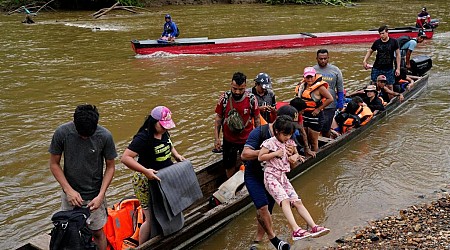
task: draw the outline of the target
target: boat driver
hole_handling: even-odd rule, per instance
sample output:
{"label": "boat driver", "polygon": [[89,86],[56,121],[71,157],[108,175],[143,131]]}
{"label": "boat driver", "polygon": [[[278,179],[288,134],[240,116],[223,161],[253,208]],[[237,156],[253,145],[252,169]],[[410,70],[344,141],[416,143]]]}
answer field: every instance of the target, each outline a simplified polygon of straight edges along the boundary
{"label": "boat driver", "polygon": [[160,40],[168,41],[171,42],[175,41],[175,38],[178,37],[179,33],[177,25],[172,20],[170,14],[166,14],[168,15],[165,15],[165,22],[163,26],[163,32],[160,38]]}

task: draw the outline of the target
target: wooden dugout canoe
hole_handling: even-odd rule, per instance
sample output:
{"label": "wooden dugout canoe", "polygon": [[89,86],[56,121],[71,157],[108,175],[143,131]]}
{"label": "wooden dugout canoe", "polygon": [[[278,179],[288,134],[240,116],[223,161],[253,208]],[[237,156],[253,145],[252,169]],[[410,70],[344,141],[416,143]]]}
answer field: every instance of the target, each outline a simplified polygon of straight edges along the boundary
{"label": "wooden dugout canoe", "polygon": [[[225,179],[225,172],[222,166],[222,160],[201,168],[196,172],[204,197],[183,212],[186,220],[183,228],[179,231],[171,235],[165,237],[159,236],[154,237],[137,248],[142,250],[153,249],[187,249],[197,244],[221,228],[233,219],[253,205],[246,189],[245,188],[238,192],[236,196],[227,202],[219,205],[213,208],[209,205],[209,198],[217,189]],[[315,158],[308,158],[303,164],[299,164],[296,168],[292,169],[288,176],[292,180],[318,163],[326,158],[341,147],[362,134],[387,116],[393,115],[397,109],[416,97],[424,91],[428,83],[429,75],[425,74],[416,81],[412,89],[403,93],[404,97],[404,101],[400,103],[397,99],[392,100],[386,107],[385,111],[379,113],[366,125],[355,129],[334,139],[321,138],[320,143],[320,148]],[[16,249],[25,250],[41,250],[48,249],[50,238],[48,234],[43,234],[32,239],[26,244]]]}

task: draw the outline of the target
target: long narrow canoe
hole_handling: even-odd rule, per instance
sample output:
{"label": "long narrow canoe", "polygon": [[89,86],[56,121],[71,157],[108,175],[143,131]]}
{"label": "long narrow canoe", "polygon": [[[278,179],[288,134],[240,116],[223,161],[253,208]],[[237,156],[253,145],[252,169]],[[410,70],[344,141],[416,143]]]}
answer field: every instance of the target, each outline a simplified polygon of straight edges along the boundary
{"label": "long narrow canoe", "polygon": [[[347,44],[371,42],[379,38],[379,34],[377,30],[371,30],[367,31],[332,32],[322,33],[305,33],[282,35],[262,36],[240,37],[232,38],[210,39],[206,37],[194,38],[182,38],[178,39],[174,42],[170,42],[157,40],[131,40],[132,48],[136,54],[143,55],[152,54],[158,52],[164,52],[174,54],[209,54],[253,51],[286,48],[297,48],[311,46],[337,44]],[[417,37],[418,29],[414,27],[401,27],[399,28],[393,28],[389,30],[390,37],[395,38],[406,35],[412,37]],[[434,31],[432,28],[425,30],[428,39],[432,38]]]}
{"label": "long narrow canoe", "polygon": [[[198,243],[222,227],[231,220],[252,206],[251,200],[248,193],[244,187],[235,198],[226,203],[212,209],[210,209],[207,199],[195,205],[186,211],[186,223],[185,227],[175,234],[165,237],[155,237],[142,245],[137,249],[186,249]],[[360,135],[373,126],[385,117],[394,113],[397,109],[408,101],[417,96],[424,90],[427,85],[429,76],[425,75],[416,81],[413,88],[409,91],[403,93],[404,97],[404,101],[400,103],[396,98],[390,102],[385,111],[379,113],[367,124],[351,131],[334,139],[321,138],[321,146],[315,158],[309,158],[302,164],[291,170],[288,176],[291,180],[296,178],[302,173],[315,165],[356,137]],[[224,171],[221,167],[222,162],[221,161],[202,169],[197,173],[206,199],[209,198],[212,193],[217,190],[218,185],[223,178]]]}
{"label": "long narrow canoe", "polygon": [[[151,239],[137,248],[142,250],[150,249],[154,250],[159,249],[187,249],[197,244],[221,228],[226,224],[243,212],[252,206],[251,199],[245,187],[233,198],[229,201],[214,207],[210,207],[208,199],[217,189],[225,179],[225,172],[222,166],[222,160],[197,170],[197,175],[204,197],[183,212],[186,220],[183,228],[179,231],[171,235],[165,237],[161,236],[157,236]],[[416,81],[412,89],[403,93],[404,97],[404,101],[400,103],[397,99],[392,100],[386,107],[386,110],[377,114],[369,123],[364,126],[354,129],[349,132],[334,139],[321,138],[320,143],[320,148],[315,158],[308,158],[303,164],[299,164],[296,168],[292,169],[288,176],[291,180],[294,179],[317,163],[323,160],[335,151],[372,127],[385,117],[393,114],[398,108],[417,96],[425,89],[428,83],[429,74],[425,74]],[[25,250],[30,249],[48,249],[49,241],[49,237],[47,234],[33,238],[29,243],[17,249]]]}

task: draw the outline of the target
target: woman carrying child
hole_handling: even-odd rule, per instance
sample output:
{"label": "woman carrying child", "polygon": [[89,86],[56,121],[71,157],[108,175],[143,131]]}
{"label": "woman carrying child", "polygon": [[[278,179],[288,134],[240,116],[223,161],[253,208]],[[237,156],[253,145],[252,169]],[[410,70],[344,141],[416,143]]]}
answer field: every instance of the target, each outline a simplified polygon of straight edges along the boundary
{"label": "woman carrying child", "polygon": [[[274,136],[266,140],[262,143],[258,158],[259,161],[266,161],[264,172],[264,183],[268,192],[281,207],[284,214],[290,226],[293,231],[292,236],[293,240],[300,240],[309,237],[319,237],[328,234],[330,230],[324,227],[318,226],[314,221],[306,208],[303,204],[286,175],[290,171],[292,163],[293,167],[301,158],[296,149],[296,144],[291,138],[295,130],[295,126],[292,118],[285,116],[279,116],[273,124]],[[296,208],[298,213],[307,223],[311,227],[310,231],[302,229],[297,223],[291,210],[291,206]]]}

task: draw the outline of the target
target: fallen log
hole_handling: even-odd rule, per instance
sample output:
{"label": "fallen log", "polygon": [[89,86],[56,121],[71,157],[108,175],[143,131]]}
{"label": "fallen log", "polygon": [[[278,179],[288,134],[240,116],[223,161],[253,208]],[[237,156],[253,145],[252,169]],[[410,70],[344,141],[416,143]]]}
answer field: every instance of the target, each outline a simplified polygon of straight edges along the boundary
{"label": "fallen log", "polygon": [[94,15],[95,20],[96,19],[104,15],[115,8],[119,3],[120,5],[120,2],[116,2],[115,4],[101,13],[100,13],[96,15]]}

